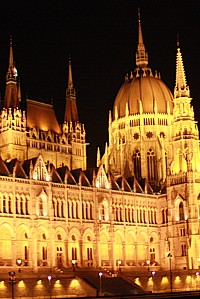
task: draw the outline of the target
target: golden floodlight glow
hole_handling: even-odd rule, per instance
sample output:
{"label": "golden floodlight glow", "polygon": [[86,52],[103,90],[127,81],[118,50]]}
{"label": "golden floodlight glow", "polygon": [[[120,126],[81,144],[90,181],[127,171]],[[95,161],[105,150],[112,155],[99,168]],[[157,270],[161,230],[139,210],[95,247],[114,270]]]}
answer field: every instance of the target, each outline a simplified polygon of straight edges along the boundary
{"label": "golden floodlight glow", "polygon": [[141,286],[140,280],[137,276],[137,278],[135,278],[135,283]]}
{"label": "golden floodlight glow", "polygon": [[24,281],[22,280],[21,280],[18,285],[20,286],[18,287],[25,287]]}
{"label": "golden floodlight glow", "polygon": [[78,280],[77,279],[73,279],[70,284],[70,287],[75,288],[81,287],[80,286],[80,284]]}
{"label": "golden floodlight glow", "polygon": [[188,284],[191,280],[191,276],[189,275],[187,275],[186,280],[186,281]]}
{"label": "golden floodlight glow", "polygon": [[5,288],[5,283],[6,282],[2,281],[0,283],[0,288]]}
{"label": "golden floodlight glow", "polygon": [[56,287],[61,287],[61,284],[59,279],[57,279],[54,285]]}
{"label": "golden floodlight glow", "polygon": [[41,279],[37,281],[37,285],[42,285],[42,280]]}
{"label": "golden floodlight glow", "polygon": [[177,275],[175,278],[174,282],[176,283],[180,283],[181,279],[180,280],[180,276]]}
{"label": "golden floodlight glow", "polygon": [[168,284],[169,281],[167,277],[163,277],[161,281],[161,284]]}
{"label": "golden floodlight glow", "polygon": [[148,286],[152,286],[153,285],[153,281],[152,277],[149,277],[148,280],[147,284]]}

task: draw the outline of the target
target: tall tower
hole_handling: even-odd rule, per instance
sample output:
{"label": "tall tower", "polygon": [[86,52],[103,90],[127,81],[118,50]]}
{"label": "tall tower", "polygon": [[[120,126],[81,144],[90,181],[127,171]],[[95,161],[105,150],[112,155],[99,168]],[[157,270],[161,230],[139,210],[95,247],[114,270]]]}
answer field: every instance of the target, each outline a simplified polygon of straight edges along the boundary
{"label": "tall tower", "polygon": [[14,158],[18,158],[19,160],[23,161],[25,157],[26,145],[26,123],[25,112],[20,109],[21,93],[17,70],[14,63],[13,55],[12,38],[10,38],[10,43],[9,64],[7,73],[6,78],[6,83],[4,103],[4,107],[0,114],[0,132],[1,136],[0,141],[0,151],[1,157],[5,160]]}
{"label": "tall tower", "polygon": [[64,123],[62,127],[62,131],[69,136],[69,143],[71,144],[72,148],[71,169],[81,168],[85,171],[87,163],[86,150],[86,138],[85,140],[86,135],[84,125],[79,122],[78,109],[77,110],[76,96],[76,92],[73,83],[72,72],[71,59],[69,56],[68,82],[66,90],[66,101],[65,110]]}
{"label": "tall tower", "polygon": [[174,91],[174,106],[173,113],[172,136],[172,146],[171,151],[172,155],[172,159],[168,169],[167,189],[168,209],[168,233],[169,249],[174,261],[175,268],[198,268],[197,260],[200,250],[200,234],[199,230],[200,208],[199,200],[200,188],[200,172],[199,161],[200,157],[199,150],[199,134],[197,125],[194,118],[194,111],[191,104],[190,89],[186,82],[186,79],[181,51],[178,42],[177,47],[176,70],[176,81]]}
{"label": "tall tower", "polygon": [[115,176],[122,175],[127,178],[133,176],[139,181],[146,179],[157,192],[166,179],[166,154],[171,138],[171,130],[173,107],[173,96],[169,89],[161,79],[156,71],[154,75],[149,65],[148,56],[143,39],[142,28],[140,16],[140,12],[138,12],[138,36],[136,56],[136,65],[132,72],[125,76],[125,81],[119,90],[115,99],[112,113],[109,116],[109,146],[105,146],[105,151],[101,162],[106,166],[106,171],[110,171]]}

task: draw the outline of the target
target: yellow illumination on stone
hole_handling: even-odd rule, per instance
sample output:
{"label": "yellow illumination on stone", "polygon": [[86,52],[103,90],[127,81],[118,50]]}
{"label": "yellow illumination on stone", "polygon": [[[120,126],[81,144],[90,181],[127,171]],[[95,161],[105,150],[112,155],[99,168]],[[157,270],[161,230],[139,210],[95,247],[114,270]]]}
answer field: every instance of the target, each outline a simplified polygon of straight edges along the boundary
{"label": "yellow illumination on stone", "polygon": [[139,277],[135,278],[135,282],[136,284],[141,286],[141,283],[139,278],[137,278]]}
{"label": "yellow illumination on stone", "polygon": [[191,276],[189,275],[187,275],[186,280],[186,281],[188,284],[191,280]]}
{"label": "yellow illumination on stone", "polygon": [[37,285],[42,285],[42,280],[38,280],[37,283]]}
{"label": "yellow illumination on stone", "polygon": [[74,288],[78,288],[80,285],[79,281],[77,279],[73,279],[70,284],[70,287]]}
{"label": "yellow illumination on stone", "polygon": [[167,277],[163,277],[161,281],[161,284],[168,284],[169,280]]}
{"label": "yellow illumination on stone", "polygon": [[57,279],[54,285],[54,287],[61,287],[61,284],[59,279]]}
{"label": "yellow illumination on stone", "polygon": [[0,288],[5,288],[5,283],[6,282],[2,281],[0,283]]}
{"label": "yellow illumination on stone", "polygon": [[175,283],[180,283],[181,279],[180,280],[180,276],[176,276],[174,282]]}
{"label": "yellow illumination on stone", "polygon": [[25,287],[24,281],[22,280],[21,280],[18,285],[20,286],[18,287]]}
{"label": "yellow illumination on stone", "polygon": [[153,285],[153,281],[152,277],[149,277],[147,284],[148,286],[152,286]]}

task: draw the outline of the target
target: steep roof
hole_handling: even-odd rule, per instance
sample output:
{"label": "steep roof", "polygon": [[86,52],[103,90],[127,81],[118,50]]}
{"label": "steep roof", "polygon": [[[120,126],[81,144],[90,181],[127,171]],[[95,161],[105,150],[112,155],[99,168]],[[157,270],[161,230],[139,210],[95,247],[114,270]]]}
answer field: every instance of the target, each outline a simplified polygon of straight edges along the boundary
{"label": "steep roof", "polygon": [[61,130],[52,105],[36,101],[28,99],[27,100],[27,127],[32,128],[36,127],[41,130],[44,131],[53,131],[59,134],[61,134]]}

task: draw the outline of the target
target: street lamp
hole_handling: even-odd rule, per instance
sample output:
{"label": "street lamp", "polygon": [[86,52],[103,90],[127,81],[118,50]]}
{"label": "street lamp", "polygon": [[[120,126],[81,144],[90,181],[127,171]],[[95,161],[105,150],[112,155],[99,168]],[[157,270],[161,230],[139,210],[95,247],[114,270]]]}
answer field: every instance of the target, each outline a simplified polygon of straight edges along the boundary
{"label": "street lamp", "polygon": [[49,298],[51,299],[51,284],[52,276],[48,275],[48,278],[47,276],[49,283]]}
{"label": "street lamp", "polygon": [[10,277],[10,281],[12,289],[12,299],[14,299],[14,285],[16,281],[15,278],[15,272],[13,271],[9,272],[8,273]]}
{"label": "street lamp", "polygon": [[148,266],[147,270],[150,271],[150,260],[147,260],[146,263]]}
{"label": "street lamp", "polygon": [[169,257],[169,261],[170,275],[170,288],[172,294],[172,274],[171,263],[171,259],[172,257],[171,253],[168,253],[167,257]]}
{"label": "street lamp", "polygon": [[103,273],[101,272],[99,272],[99,295],[103,294],[102,293],[102,277]]}
{"label": "street lamp", "polygon": [[198,270],[196,273],[196,290],[197,290],[199,286],[199,281],[200,273]]}
{"label": "street lamp", "polygon": [[75,260],[72,260],[72,263],[73,271],[75,271]]}
{"label": "street lamp", "polygon": [[153,279],[152,278],[153,282],[153,290],[155,293],[155,288],[154,275],[157,273],[154,271],[150,272],[152,273]]}
{"label": "street lamp", "polygon": [[19,267],[18,271],[20,274],[21,270],[20,268],[22,264],[22,259],[18,258],[16,261],[17,266]]}
{"label": "street lamp", "polygon": [[120,268],[121,264],[121,260],[118,260],[118,272],[122,271],[121,270]]}

